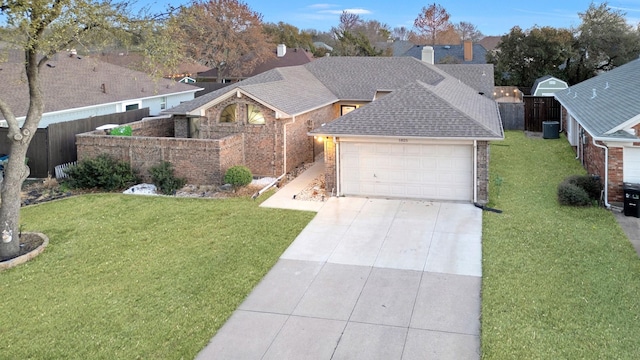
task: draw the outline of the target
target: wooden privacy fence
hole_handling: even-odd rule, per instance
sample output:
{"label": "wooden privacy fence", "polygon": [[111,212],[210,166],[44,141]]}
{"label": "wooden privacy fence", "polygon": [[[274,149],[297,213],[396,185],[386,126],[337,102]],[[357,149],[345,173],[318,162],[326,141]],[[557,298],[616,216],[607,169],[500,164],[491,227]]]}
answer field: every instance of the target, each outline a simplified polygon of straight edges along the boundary
{"label": "wooden privacy fence", "polygon": [[524,104],[524,131],[543,132],[543,121],[560,121],[561,117],[561,107],[559,103],[555,98],[551,97],[523,96]]}
{"label": "wooden privacy fence", "polygon": [[[99,126],[107,124],[123,124],[137,121],[149,115],[149,108],[130,111],[53,124],[45,128],[37,129],[27,152],[28,164],[31,172],[30,177],[39,178],[45,178],[50,174],[54,177],[56,165],[77,161],[76,139],[74,135],[95,130]],[[9,141],[0,141],[0,154],[9,154],[10,146]],[[0,138],[7,138],[8,128],[0,128]]]}

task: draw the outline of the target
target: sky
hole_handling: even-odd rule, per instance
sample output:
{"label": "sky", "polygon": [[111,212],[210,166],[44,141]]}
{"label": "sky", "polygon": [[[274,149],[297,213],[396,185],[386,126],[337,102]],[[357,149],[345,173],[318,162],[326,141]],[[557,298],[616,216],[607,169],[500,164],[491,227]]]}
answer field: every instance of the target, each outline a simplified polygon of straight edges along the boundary
{"label": "sky", "polygon": [[[387,0],[383,1],[369,0],[344,0],[334,1],[318,0],[314,1],[296,0],[243,0],[251,9],[263,15],[263,21],[276,23],[281,21],[295,26],[301,29],[313,29],[325,31],[338,24],[341,12],[345,10],[358,14],[365,20],[377,20],[393,28],[401,26],[412,28],[414,20],[425,6],[432,4],[434,0]],[[456,23],[463,21],[472,23],[485,35],[502,35],[508,33],[512,27],[517,25],[524,29],[528,29],[536,25],[566,28],[579,25],[580,21],[578,14],[587,10],[591,1],[583,0],[514,0],[510,1],[498,0],[456,0],[452,1],[434,1],[444,7],[451,16],[449,21]],[[640,0],[612,0],[607,3],[611,8],[625,12],[627,20],[636,26],[640,21]],[[138,0],[149,4],[153,9],[162,10],[169,4],[188,3],[188,0]]]}

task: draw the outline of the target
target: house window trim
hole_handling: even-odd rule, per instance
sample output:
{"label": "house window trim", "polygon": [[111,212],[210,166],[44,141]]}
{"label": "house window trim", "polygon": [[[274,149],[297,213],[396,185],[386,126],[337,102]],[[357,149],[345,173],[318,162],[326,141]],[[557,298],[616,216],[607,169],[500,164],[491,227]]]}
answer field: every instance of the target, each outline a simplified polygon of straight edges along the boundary
{"label": "house window trim", "polygon": [[[224,106],[224,107],[218,116],[218,124],[225,126],[235,126],[238,122],[238,115],[239,103],[231,103]],[[227,108],[231,107],[229,106],[234,106],[235,108],[234,120],[232,121],[221,121],[224,114]]]}
{"label": "house window trim", "polygon": [[160,98],[160,110],[163,110],[167,109],[168,97],[166,96],[164,96]]}
{"label": "house window trim", "polygon": [[127,107],[131,105],[137,105],[138,107],[137,109],[133,109],[129,111],[138,110],[142,108],[142,101],[140,100],[136,100],[138,101],[134,101],[124,102],[121,104],[121,107],[120,112],[128,112]]}

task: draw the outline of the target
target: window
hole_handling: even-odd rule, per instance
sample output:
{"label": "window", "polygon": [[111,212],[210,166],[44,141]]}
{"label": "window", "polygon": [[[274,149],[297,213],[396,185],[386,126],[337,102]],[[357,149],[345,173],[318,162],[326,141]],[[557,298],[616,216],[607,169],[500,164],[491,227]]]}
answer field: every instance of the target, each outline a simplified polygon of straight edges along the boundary
{"label": "window", "polygon": [[226,106],[222,112],[220,116],[220,118],[219,122],[222,123],[229,123],[236,122],[236,113],[237,105],[235,104],[231,104],[227,106]]}
{"label": "window", "polygon": [[160,108],[161,110],[165,110],[167,106],[167,97],[162,97],[160,101]]}
{"label": "window", "polygon": [[125,106],[125,111],[128,111],[135,110],[139,109],[139,104],[135,103],[136,104],[130,104]]}
{"label": "window", "polygon": [[345,115],[355,110],[356,110],[357,106],[355,105],[341,105],[341,112],[340,116]]}
{"label": "window", "polygon": [[250,104],[247,107],[247,122],[248,124],[259,125],[265,124],[265,119],[258,106],[257,106]]}

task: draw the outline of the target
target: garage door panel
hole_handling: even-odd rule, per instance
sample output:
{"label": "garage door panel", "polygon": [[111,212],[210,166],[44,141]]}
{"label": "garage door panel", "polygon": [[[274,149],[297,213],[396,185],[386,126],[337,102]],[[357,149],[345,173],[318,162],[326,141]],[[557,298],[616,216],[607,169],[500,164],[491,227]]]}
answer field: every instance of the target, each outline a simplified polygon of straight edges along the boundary
{"label": "garage door panel", "polygon": [[468,145],[432,145],[357,143],[341,143],[340,153],[341,183],[341,194],[350,195],[461,200],[471,200],[472,196],[473,174],[472,165],[472,147]]}
{"label": "garage door panel", "polygon": [[623,157],[623,181],[631,183],[640,183],[640,148],[634,147],[635,148],[628,147],[624,148]]}

